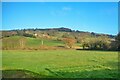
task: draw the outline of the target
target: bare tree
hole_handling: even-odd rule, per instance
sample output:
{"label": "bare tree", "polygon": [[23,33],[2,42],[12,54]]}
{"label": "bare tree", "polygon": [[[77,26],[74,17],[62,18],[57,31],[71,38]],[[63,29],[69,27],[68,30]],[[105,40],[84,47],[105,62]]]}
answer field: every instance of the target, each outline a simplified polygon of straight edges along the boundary
{"label": "bare tree", "polygon": [[67,48],[73,48],[74,44],[75,44],[76,40],[72,38],[64,38],[63,41],[64,41]]}
{"label": "bare tree", "polygon": [[25,37],[21,37],[19,41],[20,45],[20,48],[23,48],[21,49],[25,48],[26,40],[26,38]]}

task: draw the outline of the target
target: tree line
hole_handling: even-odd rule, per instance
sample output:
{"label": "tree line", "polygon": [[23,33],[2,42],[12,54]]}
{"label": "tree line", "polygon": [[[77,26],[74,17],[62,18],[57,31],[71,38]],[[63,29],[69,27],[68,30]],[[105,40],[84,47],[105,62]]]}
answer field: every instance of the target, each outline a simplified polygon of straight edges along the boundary
{"label": "tree line", "polygon": [[[83,49],[98,50],[119,50],[120,46],[120,33],[116,36],[104,34],[99,34],[92,32],[93,33],[88,32],[76,31],[66,28],[56,28],[54,29],[49,29],[41,30],[37,29],[33,30],[35,29],[32,29],[28,30],[30,29],[16,30],[6,31],[2,31],[2,38],[13,36],[19,36],[28,37],[37,38],[34,34],[42,35],[45,34],[48,36],[53,37],[57,40],[63,41],[65,43],[65,47],[68,48],[74,48],[74,45],[77,43],[81,44],[82,48]],[[25,43],[23,43],[19,41],[21,45],[21,46]],[[14,40],[13,44],[14,46],[14,42],[15,42]],[[6,41],[5,39],[4,42]]]}

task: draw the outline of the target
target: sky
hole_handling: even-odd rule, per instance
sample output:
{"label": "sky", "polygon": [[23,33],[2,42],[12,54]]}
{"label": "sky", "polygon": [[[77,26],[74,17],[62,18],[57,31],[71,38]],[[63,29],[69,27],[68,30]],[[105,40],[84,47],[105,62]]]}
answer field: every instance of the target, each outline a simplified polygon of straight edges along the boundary
{"label": "sky", "polygon": [[33,28],[55,28],[64,27],[69,28],[75,30],[85,31],[92,32],[100,33],[111,34],[116,35],[118,32],[118,3],[116,2],[3,2],[2,5],[2,30],[22,29]]}
{"label": "sky", "polygon": [[2,2],[119,2],[119,0],[2,0]]}

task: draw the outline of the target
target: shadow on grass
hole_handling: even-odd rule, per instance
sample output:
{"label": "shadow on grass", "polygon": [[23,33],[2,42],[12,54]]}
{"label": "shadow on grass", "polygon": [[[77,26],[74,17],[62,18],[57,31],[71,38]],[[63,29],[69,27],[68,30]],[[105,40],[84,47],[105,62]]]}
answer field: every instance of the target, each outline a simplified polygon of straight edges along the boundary
{"label": "shadow on grass", "polygon": [[37,73],[32,72],[27,70],[3,70],[2,72],[3,78],[71,78],[69,79],[78,78],[82,78],[80,79],[87,78],[88,79],[93,78],[94,80],[98,80],[98,79],[102,80],[106,80],[106,78],[111,80],[112,78],[115,79],[120,78],[118,75],[118,71],[116,70],[100,70],[86,71],[81,72],[79,71],[69,71],[71,72],[63,71],[56,71],[46,70],[49,71],[51,74],[56,75],[51,77],[49,76],[41,75]]}
{"label": "shadow on grass", "polygon": [[68,69],[63,69],[62,71],[62,69],[55,71],[51,69],[44,69],[55,75],[58,77],[65,78],[94,78],[94,80],[96,80],[102,78],[102,80],[107,78],[107,80],[110,78],[110,80],[113,79],[118,80],[118,77],[120,79],[118,67],[118,62],[108,62],[103,65],[97,66],[96,66],[92,68],[88,69],[90,68],[86,68],[86,70],[84,67],[84,70],[80,70],[78,67],[78,69],[73,67],[71,70],[68,66]]}
{"label": "shadow on grass", "polygon": [[118,73],[118,71],[116,70],[95,70],[91,71],[82,71],[84,72],[74,71],[68,72],[62,71],[58,72],[60,71],[56,72],[56,73],[64,77],[65,78],[119,78]]}
{"label": "shadow on grass", "polygon": [[118,50],[106,50],[102,49],[104,50],[100,49],[75,49],[77,50],[88,51],[114,51],[118,52]]}
{"label": "shadow on grass", "polygon": [[42,75],[28,70],[14,69],[12,70],[2,70],[2,77],[5,78],[44,78],[49,77],[51,76]]}
{"label": "shadow on grass", "polygon": [[62,68],[58,69],[53,69],[45,68],[45,72],[46,71],[50,74],[46,75],[45,75],[41,73],[37,73],[27,70],[16,69],[10,70],[2,70],[2,74],[3,78],[83,78],[81,79],[86,78],[90,79],[88,78],[93,78],[95,80],[99,80],[97,79],[104,80],[102,79],[106,80],[106,78],[108,78],[107,80],[110,78],[110,80],[113,78],[115,80],[119,78],[120,78],[119,73],[119,71],[116,67],[118,66],[118,62],[108,62],[106,63],[105,64],[101,66],[97,66],[96,68],[96,66],[90,69],[88,68],[81,71],[80,69],[72,67],[74,69],[70,69],[69,67],[66,69],[60,69]]}
{"label": "shadow on grass", "polygon": [[106,65],[111,67],[115,68],[115,67],[119,69],[120,65],[119,67],[120,62],[119,61],[117,62],[110,61],[106,63]]}

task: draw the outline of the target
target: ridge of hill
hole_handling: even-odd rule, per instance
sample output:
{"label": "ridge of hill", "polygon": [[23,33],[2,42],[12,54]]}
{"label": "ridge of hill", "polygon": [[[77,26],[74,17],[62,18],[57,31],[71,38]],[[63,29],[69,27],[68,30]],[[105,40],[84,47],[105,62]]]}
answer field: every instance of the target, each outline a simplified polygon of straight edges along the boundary
{"label": "ridge of hill", "polygon": [[[69,34],[69,33],[75,36],[79,34],[89,35],[94,36],[106,36],[110,38],[115,38],[116,36],[117,35],[113,35],[101,33],[90,32],[75,30],[73,30],[69,28],[60,27],[62,28],[48,28],[42,29],[38,28],[34,29],[23,29],[9,30],[2,30],[1,33],[2,31],[2,36],[0,37],[3,37],[15,35],[21,34],[21,35],[25,33],[30,34],[48,34],[50,36],[59,36],[56,34],[62,35],[63,34],[67,34],[65,33]],[[59,34],[60,33],[62,34]]]}

